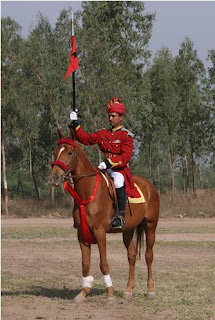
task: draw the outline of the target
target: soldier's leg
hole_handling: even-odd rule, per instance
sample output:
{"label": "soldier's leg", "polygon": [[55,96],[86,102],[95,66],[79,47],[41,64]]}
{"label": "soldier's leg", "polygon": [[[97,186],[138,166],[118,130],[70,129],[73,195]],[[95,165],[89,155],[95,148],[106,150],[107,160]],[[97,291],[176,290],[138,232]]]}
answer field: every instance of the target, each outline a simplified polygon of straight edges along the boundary
{"label": "soldier's leg", "polygon": [[113,219],[111,225],[112,223],[112,228],[121,228],[124,226],[125,222],[125,216],[126,200],[127,198],[124,185],[124,176],[119,172],[117,172],[111,169],[108,170],[108,171],[110,175],[113,179],[116,190],[118,204],[119,214],[115,217]]}

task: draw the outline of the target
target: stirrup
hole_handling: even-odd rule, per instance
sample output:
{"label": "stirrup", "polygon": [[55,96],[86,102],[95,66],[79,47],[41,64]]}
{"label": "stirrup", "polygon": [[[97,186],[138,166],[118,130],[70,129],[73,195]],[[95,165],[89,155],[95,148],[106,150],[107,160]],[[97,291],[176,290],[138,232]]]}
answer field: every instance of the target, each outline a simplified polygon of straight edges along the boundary
{"label": "stirrup", "polygon": [[124,227],[125,223],[124,217],[122,216],[116,216],[112,219],[111,223],[112,229],[122,229]]}

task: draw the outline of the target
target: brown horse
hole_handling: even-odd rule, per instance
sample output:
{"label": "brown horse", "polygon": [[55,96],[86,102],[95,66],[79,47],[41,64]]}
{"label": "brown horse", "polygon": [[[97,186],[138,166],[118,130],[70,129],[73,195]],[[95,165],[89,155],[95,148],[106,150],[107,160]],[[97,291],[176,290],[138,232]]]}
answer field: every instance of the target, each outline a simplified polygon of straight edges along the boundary
{"label": "brown horse", "polygon": [[[95,190],[95,185],[98,174],[101,177],[93,200],[85,206],[88,225],[98,245],[100,257],[100,267],[107,290],[107,299],[110,301],[114,299],[113,293],[114,293],[112,282],[110,277],[106,251],[106,233],[110,225],[110,221],[114,214],[113,202],[108,189],[107,184],[101,173],[96,171],[83,149],[71,138],[62,139],[59,135],[58,146],[55,151],[55,160],[52,164],[52,171],[50,177],[51,183],[57,187],[66,180],[72,177],[75,190],[82,200],[87,199],[91,197]],[[125,226],[119,232],[123,232],[123,241],[127,251],[129,266],[129,275],[127,287],[123,297],[127,298],[131,296],[135,283],[135,266],[136,258],[145,231],[146,245],[145,257],[148,270],[147,293],[148,297],[154,297],[154,285],[152,275],[153,247],[155,240],[155,233],[159,215],[159,196],[158,192],[151,183],[142,177],[135,175],[133,177],[134,181],[141,190],[145,198],[145,203],[133,203],[126,206]],[[82,289],[79,294],[75,297],[75,302],[81,302],[90,291],[93,281],[93,277],[89,275],[90,271],[91,244],[87,243],[83,238],[81,230],[81,223],[79,207],[76,202],[73,212],[74,221],[78,229],[78,239],[82,254]],[[133,238],[136,229],[136,244]]]}

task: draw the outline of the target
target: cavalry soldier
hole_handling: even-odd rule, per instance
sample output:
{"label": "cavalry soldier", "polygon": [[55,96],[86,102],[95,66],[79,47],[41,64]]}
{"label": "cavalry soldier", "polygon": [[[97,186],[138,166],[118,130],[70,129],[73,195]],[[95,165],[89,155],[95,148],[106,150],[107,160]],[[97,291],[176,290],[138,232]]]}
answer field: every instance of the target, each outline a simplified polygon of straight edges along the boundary
{"label": "cavalry soldier", "polygon": [[105,156],[104,160],[99,164],[98,168],[101,170],[107,170],[113,180],[115,185],[118,203],[119,215],[114,217],[111,223],[113,229],[119,229],[123,227],[125,223],[125,212],[127,195],[131,197],[140,197],[134,184],[131,173],[128,166],[130,160],[132,156],[133,148],[133,134],[122,126],[123,117],[125,112],[125,107],[119,98],[112,98],[107,107],[108,116],[111,129],[102,129],[93,133],[86,133],[80,125],[77,118],[77,112],[72,111],[70,115],[71,122],[70,127],[75,130],[77,140],[83,144],[88,145],[98,144],[101,151],[104,152]]}

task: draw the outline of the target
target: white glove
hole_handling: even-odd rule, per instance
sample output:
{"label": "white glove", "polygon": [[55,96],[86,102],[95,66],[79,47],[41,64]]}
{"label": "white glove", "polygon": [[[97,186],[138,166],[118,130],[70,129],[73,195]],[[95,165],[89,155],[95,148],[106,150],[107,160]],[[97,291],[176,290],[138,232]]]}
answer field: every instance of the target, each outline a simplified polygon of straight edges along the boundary
{"label": "white glove", "polygon": [[98,167],[100,170],[105,170],[107,167],[105,163],[106,162],[101,162]]}
{"label": "white glove", "polygon": [[79,110],[75,109],[77,110],[71,112],[70,115],[70,120],[73,121],[78,120],[78,116],[77,111]]}

